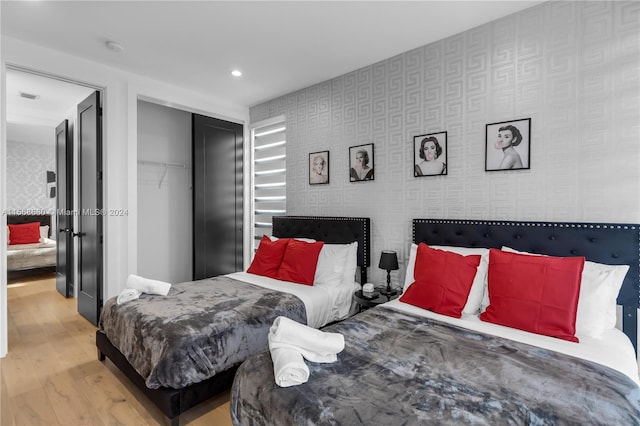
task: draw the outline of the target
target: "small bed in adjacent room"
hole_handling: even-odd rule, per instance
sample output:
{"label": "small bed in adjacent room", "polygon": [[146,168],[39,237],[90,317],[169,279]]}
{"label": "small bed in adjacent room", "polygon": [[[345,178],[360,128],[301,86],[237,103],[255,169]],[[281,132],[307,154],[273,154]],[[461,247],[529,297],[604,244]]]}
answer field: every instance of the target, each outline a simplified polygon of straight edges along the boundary
{"label": "small bed in adjacent room", "polygon": [[189,282],[173,284],[165,295],[143,293],[140,297],[120,304],[115,296],[106,301],[102,310],[96,341],[100,359],[107,357],[177,426],[180,414],[231,385],[236,368],[247,357],[267,350],[267,333],[276,316],[283,316],[316,328],[347,318],[355,312],[352,298],[359,285],[355,279],[358,267],[361,281],[365,281],[370,257],[369,237],[370,227],[369,218],[273,217],[273,237],[263,237],[250,267],[245,271]]}
{"label": "small bed in adjacent room", "polygon": [[[285,388],[275,384],[271,352],[250,357],[238,369],[231,393],[231,414],[234,425],[329,424],[358,425],[484,424],[565,424],[640,425],[640,392],[636,354],[640,267],[640,224],[518,222],[463,220],[414,219],[413,224],[413,243],[402,296],[322,330],[344,335],[345,349],[337,355],[337,362],[323,364],[306,361],[309,372],[307,381]],[[622,308],[624,333],[616,328],[616,301]]]}
{"label": "small bed in adjacent room", "polygon": [[8,238],[7,253],[7,269],[9,278],[39,273],[54,272],[56,265],[56,241],[51,238],[52,229],[50,215],[7,215]]}

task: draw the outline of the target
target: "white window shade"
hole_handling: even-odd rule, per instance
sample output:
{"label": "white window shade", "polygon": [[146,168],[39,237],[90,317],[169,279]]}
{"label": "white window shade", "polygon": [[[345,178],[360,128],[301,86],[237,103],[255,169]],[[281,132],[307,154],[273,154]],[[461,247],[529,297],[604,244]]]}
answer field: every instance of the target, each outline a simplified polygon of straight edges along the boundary
{"label": "white window shade", "polygon": [[274,121],[259,123],[251,127],[252,147],[252,218],[253,242],[251,256],[255,253],[259,242],[263,235],[272,235],[272,217],[286,214],[286,128],[283,118]]}

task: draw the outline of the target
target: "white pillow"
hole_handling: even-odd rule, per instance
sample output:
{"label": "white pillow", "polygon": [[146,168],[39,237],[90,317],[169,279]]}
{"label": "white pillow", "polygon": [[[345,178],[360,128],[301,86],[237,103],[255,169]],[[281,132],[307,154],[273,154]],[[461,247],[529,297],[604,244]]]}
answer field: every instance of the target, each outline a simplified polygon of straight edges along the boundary
{"label": "white pillow", "polygon": [[315,273],[313,286],[325,286],[340,285],[343,280],[347,258],[349,254],[350,244],[324,244],[319,255]]}
{"label": "white pillow", "polygon": [[356,271],[358,267],[357,263],[358,243],[359,242],[355,241],[349,244],[348,243],[349,249],[346,258],[342,280],[341,282],[345,284],[352,285],[356,280]]}
{"label": "white pillow", "polygon": [[[489,259],[489,249],[485,248],[471,248],[463,247],[430,245],[431,248],[453,252],[464,256],[471,255],[481,255],[481,259],[479,264],[464,308],[462,312],[465,314],[477,315],[480,311],[481,304],[486,285]],[[414,274],[417,247],[416,243],[411,245],[409,260],[405,277],[403,292],[415,281]]]}
{"label": "white pillow", "polygon": [[43,225],[45,226],[40,226],[40,242],[44,242],[45,239],[49,238],[49,226],[47,225]]}
{"label": "white pillow", "polygon": [[[609,265],[585,261],[581,282],[576,318],[576,335],[584,335],[599,339],[605,331],[614,328],[616,324],[616,300],[624,279],[629,269],[629,265]],[[502,251],[524,254],[537,255],[532,253],[522,252],[503,246]],[[485,292],[486,303],[484,308],[490,303],[487,292]]]}

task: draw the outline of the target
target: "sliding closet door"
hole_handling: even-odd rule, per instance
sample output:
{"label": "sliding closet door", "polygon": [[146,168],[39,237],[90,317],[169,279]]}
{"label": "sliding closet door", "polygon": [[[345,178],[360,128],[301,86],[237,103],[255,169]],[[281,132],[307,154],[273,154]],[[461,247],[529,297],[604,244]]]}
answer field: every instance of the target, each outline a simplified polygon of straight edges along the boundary
{"label": "sliding closet door", "polygon": [[194,114],[193,119],[193,230],[193,268],[194,280],[242,270],[243,263],[243,125]]}

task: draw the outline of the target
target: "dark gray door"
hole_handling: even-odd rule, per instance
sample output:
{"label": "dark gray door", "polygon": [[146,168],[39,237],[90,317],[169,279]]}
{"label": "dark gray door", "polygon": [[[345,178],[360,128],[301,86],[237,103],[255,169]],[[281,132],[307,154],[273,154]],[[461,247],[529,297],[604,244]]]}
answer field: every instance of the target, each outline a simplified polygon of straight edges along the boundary
{"label": "dark gray door", "polygon": [[96,91],[78,105],[77,116],[79,155],[79,197],[78,204],[79,210],[78,227],[73,235],[78,238],[78,312],[92,323],[97,326],[102,303],[103,271],[103,244],[102,157],[102,139],[100,93]]}
{"label": "dark gray door", "polygon": [[194,228],[193,237],[194,279],[199,279],[239,271],[243,265],[243,125],[194,114],[193,119],[193,224]]}
{"label": "dark gray door", "polygon": [[73,165],[73,140],[72,136],[73,132],[68,120],[64,120],[61,124],[56,127],[56,207],[57,211],[56,280],[56,290],[65,297],[73,296],[73,276],[72,272],[73,264],[73,241],[72,237],[73,217],[71,213],[73,209]]}

